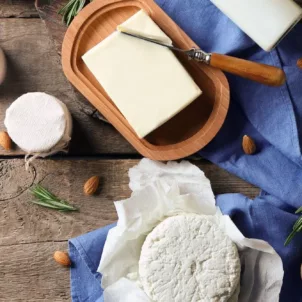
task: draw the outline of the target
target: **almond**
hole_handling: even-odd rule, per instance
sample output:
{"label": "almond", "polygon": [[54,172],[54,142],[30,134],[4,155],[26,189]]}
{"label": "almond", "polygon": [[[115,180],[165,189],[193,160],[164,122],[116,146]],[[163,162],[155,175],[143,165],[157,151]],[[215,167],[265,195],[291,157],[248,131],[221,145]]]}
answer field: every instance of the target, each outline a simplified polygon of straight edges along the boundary
{"label": "almond", "polygon": [[99,183],[100,180],[98,176],[94,176],[90,178],[89,178],[84,185],[84,193],[87,195],[93,195],[96,191],[98,189]]}
{"label": "almond", "polygon": [[2,84],[5,78],[7,71],[7,67],[5,55],[1,48],[0,49],[0,85]]}
{"label": "almond", "polygon": [[251,155],[255,153],[256,151],[256,147],[255,143],[252,138],[246,135],[245,134],[242,141],[242,145],[243,149],[246,154]]}
{"label": "almond", "polygon": [[58,263],[64,266],[70,266],[71,264],[71,263],[68,253],[61,251],[56,251],[53,256],[54,260]]}
{"label": "almond", "polygon": [[302,58],[300,58],[297,62],[297,66],[302,69]]}
{"label": "almond", "polygon": [[10,150],[12,146],[12,142],[10,137],[9,136],[7,132],[3,131],[1,132],[0,133],[0,144],[4,149],[8,151],[9,150]]}

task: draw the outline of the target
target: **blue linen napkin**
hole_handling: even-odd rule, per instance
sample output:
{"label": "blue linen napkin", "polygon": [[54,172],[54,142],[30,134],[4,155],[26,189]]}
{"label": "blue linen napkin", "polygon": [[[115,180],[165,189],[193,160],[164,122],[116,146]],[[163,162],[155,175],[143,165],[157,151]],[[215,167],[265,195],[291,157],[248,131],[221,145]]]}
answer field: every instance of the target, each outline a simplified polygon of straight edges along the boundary
{"label": "blue linen napkin", "polygon": [[[282,258],[285,271],[284,282],[280,297],[281,302],[291,302],[302,301],[302,282],[300,278],[300,266],[302,262],[302,234],[298,234],[289,246],[284,248],[283,244],[297,217],[294,212],[302,203],[302,166],[300,140],[302,133],[302,70],[296,66],[296,62],[302,55],[302,24],[298,24],[276,49],[269,53],[263,51],[231,21],[224,15],[208,0],[157,0],[157,2],[186,33],[202,48],[207,51],[227,54],[280,67],[287,73],[287,84],[279,88],[272,88],[227,74],[231,90],[231,104],[224,126],[216,137],[200,154],[223,168],[260,187],[263,191],[256,199],[251,200],[240,194],[225,194],[217,196],[217,203],[225,214],[229,214],[238,227],[246,237],[257,238],[268,241],[276,250]],[[96,272],[108,231],[112,225],[71,240],[69,244],[71,261],[75,264],[71,269],[71,288],[72,300],[77,302],[88,301],[103,301],[100,283],[101,275]],[[256,141],[257,153],[251,156],[244,154],[241,145],[242,138],[246,133]]]}

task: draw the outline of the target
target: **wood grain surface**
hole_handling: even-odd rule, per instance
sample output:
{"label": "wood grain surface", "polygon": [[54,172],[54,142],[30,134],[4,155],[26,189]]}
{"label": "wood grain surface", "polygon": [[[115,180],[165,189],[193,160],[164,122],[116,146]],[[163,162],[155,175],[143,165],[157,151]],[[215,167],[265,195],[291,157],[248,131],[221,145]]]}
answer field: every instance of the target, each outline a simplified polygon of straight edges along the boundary
{"label": "wood grain surface", "polygon": [[0,302],[39,302],[43,301],[48,302],[55,302],[70,301],[69,269],[61,266],[54,262],[52,257],[55,250],[67,250],[67,242],[61,242],[51,241],[53,242],[34,243],[9,246],[0,246],[0,297]]}
{"label": "wood grain surface", "polygon": [[149,15],[152,19],[171,39],[176,46],[182,49],[189,49],[193,47],[198,47],[182,29],[152,0],[134,0],[128,1],[105,0],[101,1],[94,1],[84,8],[73,21],[66,33],[62,48],[62,62],[64,73],[69,80],[112,124],[134,147],[142,155],[154,160],[175,160],[189,156],[199,151],[213,139],[222,126],[228,111],[230,96],[228,81],[225,76],[220,70],[189,59],[186,55],[179,56],[178,58],[203,92],[197,99],[167,122],[145,137],[140,139],[126,119],[118,109],[103,88],[83,62],[82,57],[86,52],[105,39],[116,30],[117,26],[125,21],[142,9]]}
{"label": "wood grain surface", "polygon": [[284,84],[286,80],[286,76],[283,70],[277,67],[250,61],[245,60],[230,56],[219,54],[213,53],[211,56],[210,65],[214,67],[218,68],[222,70],[247,79],[267,85],[272,86],[280,86]]}
{"label": "wood grain surface", "polygon": [[[35,0],[35,5],[40,17],[44,22],[49,34],[53,41],[55,49],[60,56],[61,52],[63,39],[67,29],[67,27],[62,21],[62,16],[59,15],[58,12],[68,1],[54,0]],[[93,107],[86,102],[83,96],[73,87],[72,88],[77,96],[82,102],[82,107],[84,112],[87,112],[91,118],[96,118],[94,119],[100,120],[107,123],[107,121],[102,114]]]}
{"label": "wood grain surface", "polygon": [[[0,264],[0,301],[69,301],[69,279],[68,270],[56,264],[52,259],[52,255],[55,250],[67,250],[67,239],[74,237],[116,221],[117,218],[113,202],[130,196],[128,173],[129,169],[139,162],[134,160],[39,160],[34,163],[34,167],[27,173],[24,169],[24,163],[22,159],[1,160],[0,163]],[[252,197],[258,194],[258,189],[235,177],[206,161],[194,161],[193,163],[202,169],[212,182],[213,189],[216,194],[220,193],[239,192]],[[34,183],[40,183],[45,187],[79,207],[80,212],[66,214],[44,208],[30,203],[31,196],[27,189]],[[101,185],[96,196],[88,196],[83,193],[83,184],[89,177],[97,174],[101,179]]]}
{"label": "wood grain surface", "polygon": [[[134,154],[136,153],[126,140],[110,125],[92,117],[96,114],[96,110],[82,97],[78,94],[76,94],[64,75],[61,68],[60,59],[55,49],[52,41],[43,22],[39,19],[31,18],[0,18],[0,26],[1,30],[0,41],[0,46],[4,51],[6,55],[8,64],[8,74],[6,80],[0,87],[0,131],[5,129],[3,122],[6,110],[13,101],[21,95],[28,92],[39,91],[46,92],[55,96],[66,103],[72,114],[74,121],[74,127],[73,140],[70,149],[70,153],[79,155],[100,154]],[[22,150],[16,149],[12,152],[8,152],[0,148],[0,155],[16,155],[23,154]]]}
{"label": "wood grain surface", "polygon": [[55,0],[35,0],[35,5],[38,13],[43,21],[44,21],[49,33],[53,40],[57,51],[60,55],[61,51],[62,45],[63,40],[67,27],[62,21],[62,16],[58,15],[58,11],[62,8],[67,1]]}
{"label": "wood grain surface", "polygon": [[[0,150],[0,156],[7,158],[0,161],[0,302],[42,302],[53,302],[70,301],[69,270],[56,264],[52,258],[54,250],[67,250],[67,240],[115,221],[116,217],[113,201],[129,197],[130,192],[128,185],[128,170],[139,161],[127,158],[136,156],[134,150],[129,145],[111,126],[93,118],[99,114],[83,98],[77,95],[63,75],[60,65],[60,59],[55,45],[60,46],[65,29],[56,13],[58,7],[67,1],[55,0],[37,0],[40,14],[47,24],[38,19],[31,0],[4,1],[0,0],[0,46],[4,49],[8,59],[9,73],[4,85],[0,87],[0,131],[4,129],[3,120],[5,111],[12,101],[20,95],[29,91],[46,91],[62,99],[72,111],[75,127],[70,153],[91,156],[81,159],[74,157],[67,158],[60,155],[56,160],[37,160],[29,171],[25,172],[23,159],[13,159],[14,156],[22,154],[17,148],[11,154]],[[258,189],[235,177],[206,161],[205,160],[192,161],[203,169],[212,182],[215,193],[239,192],[252,197],[258,194]],[[30,203],[31,196],[28,190],[34,183],[40,183],[45,187],[79,207],[80,212],[64,214],[40,207]],[[96,196],[86,196],[82,190],[85,180],[94,174],[101,177],[101,185]],[[93,153],[99,156],[92,158]]]}
{"label": "wood grain surface", "polygon": [[[108,224],[116,220],[116,216],[113,201],[128,197],[130,193],[128,186],[128,170],[138,162],[137,160],[40,160],[34,163],[34,167],[28,172],[24,170],[24,161],[20,159],[13,159],[0,161],[0,181],[1,185],[0,202],[1,207],[0,218],[0,245],[5,245],[56,240],[64,240]],[[203,170],[212,182],[215,194],[235,192],[240,192],[249,196],[254,196],[257,190],[252,186],[206,161],[192,161]],[[35,183],[39,183],[81,209],[79,213],[64,214],[55,211],[44,209],[29,202],[31,196],[27,189]],[[93,175],[99,176],[101,184],[98,195],[92,197],[84,195],[83,190],[84,182]]]}
{"label": "wood grain surface", "polygon": [[37,18],[40,16],[39,15],[35,8],[34,2],[29,0],[0,0],[0,18]]}

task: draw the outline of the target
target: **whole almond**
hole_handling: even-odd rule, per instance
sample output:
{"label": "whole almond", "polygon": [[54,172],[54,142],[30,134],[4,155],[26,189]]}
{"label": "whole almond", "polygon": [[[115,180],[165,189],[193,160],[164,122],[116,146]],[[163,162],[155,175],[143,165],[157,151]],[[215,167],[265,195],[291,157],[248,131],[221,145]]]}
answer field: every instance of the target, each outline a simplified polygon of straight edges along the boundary
{"label": "whole almond", "polygon": [[2,84],[5,78],[7,71],[7,67],[5,55],[1,48],[0,49],[0,85]]}
{"label": "whole almond", "polygon": [[68,253],[61,251],[56,251],[53,256],[54,260],[58,263],[64,266],[70,266],[71,264],[71,263]]}
{"label": "whole almond", "polygon": [[94,177],[89,178],[84,185],[84,193],[87,195],[92,195],[97,191],[99,184],[100,179],[99,178],[98,176],[92,176]]}
{"label": "whole almond", "polygon": [[302,58],[300,58],[297,62],[297,66],[302,69]]}
{"label": "whole almond", "polygon": [[256,151],[256,147],[255,143],[252,138],[246,135],[245,134],[242,141],[242,145],[243,149],[246,154],[251,155],[255,153]]}
{"label": "whole almond", "polygon": [[0,133],[0,145],[6,150],[10,150],[12,146],[12,142],[10,137],[9,136],[7,132],[3,131],[1,132]]}

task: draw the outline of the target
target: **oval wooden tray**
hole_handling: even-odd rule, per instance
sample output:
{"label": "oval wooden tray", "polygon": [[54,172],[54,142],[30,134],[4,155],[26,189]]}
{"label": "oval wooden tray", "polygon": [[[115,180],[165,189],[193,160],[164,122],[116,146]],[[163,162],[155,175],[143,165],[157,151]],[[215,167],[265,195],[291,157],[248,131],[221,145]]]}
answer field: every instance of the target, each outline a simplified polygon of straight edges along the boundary
{"label": "oval wooden tray", "polygon": [[214,138],[224,122],[229,107],[229,87],[226,78],[222,72],[204,64],[189,60],[185,57],[178,57],[204,93],[185,109],[170,120],[143,139],[139,139],[129,124],[85,65],[81,56],[113,32],[117,26],[141,9],[144,9],[161,28],[172,40],[175,46],[185,49],[198,46],[151,0],[105,0],[99,1],[95,0],[83,9],[74,20],[67,31],[63,42],[62,55],[63,70],[68,79],[112,124],[142,155],[155,160],[174,160],[188,156],[200,150]]}

